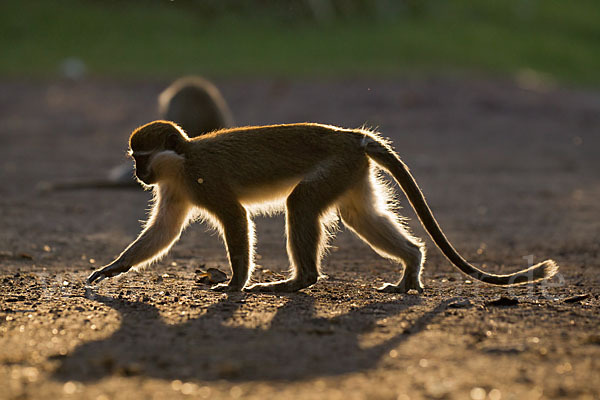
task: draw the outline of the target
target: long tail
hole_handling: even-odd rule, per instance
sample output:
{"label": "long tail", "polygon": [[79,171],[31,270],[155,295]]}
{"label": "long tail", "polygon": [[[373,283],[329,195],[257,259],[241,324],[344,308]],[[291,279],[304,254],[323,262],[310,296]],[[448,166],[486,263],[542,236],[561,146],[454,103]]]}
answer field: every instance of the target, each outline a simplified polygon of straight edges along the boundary
{"label": "long tail", "polygon": [[390,146],[378,138],[368,135],[363,138],[366,154],[379,165],[390,173],[399,184],[409,200],[421,222],[433,240],[445,256],[459,269],[464,273],[473,278],[489,284],[505,286],[529,283],[552,277],[558,270],[558,265],[552,260],[547,260],[523,270],[511,274],[503,275],[490,274],[477,268],[465,260],[452,246],[441,229],[427,203],[417,183],[408,168]]}

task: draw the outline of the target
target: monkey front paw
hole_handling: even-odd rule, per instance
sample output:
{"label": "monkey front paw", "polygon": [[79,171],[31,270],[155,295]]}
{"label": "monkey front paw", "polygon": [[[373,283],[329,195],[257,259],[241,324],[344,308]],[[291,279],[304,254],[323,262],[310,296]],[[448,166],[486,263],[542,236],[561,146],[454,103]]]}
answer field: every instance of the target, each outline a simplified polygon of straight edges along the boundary
{"label": "monkey front paw", "polygon": [[409,282],[403,279],[400,283],[396,284],[386,283],[381,287],[377,289],[379,292],[388,293],[407,293],[411,290],[415,290],[419,293],[424,293],[424,288],[418,281],[414,282]]}
{"label": "monkey front paw", "polygon": [[106,279],[106,275],[105,275],[100,271],[102,270],[99,270],[95,271],[87,278],[86,283],[88,285],[92,285],[94,282],[99,283],[103,280]]}
{"label": "monkey front paw", "polygon": [[242,290],[242,286],[238,285],[235,285],[227,283],[221,283],[216,285],[215,285],[210,288],[212,291],[225,292],[238,292]]}
{"label": "monkey front paw", "polygon": [[91,285],[95,282],[98,283],[107,278],[115,276],[128,271],[130,267],[118,264],[109,264],[109,265],[101,269],[95,271],[87,278],[86,283],[87,285]]}

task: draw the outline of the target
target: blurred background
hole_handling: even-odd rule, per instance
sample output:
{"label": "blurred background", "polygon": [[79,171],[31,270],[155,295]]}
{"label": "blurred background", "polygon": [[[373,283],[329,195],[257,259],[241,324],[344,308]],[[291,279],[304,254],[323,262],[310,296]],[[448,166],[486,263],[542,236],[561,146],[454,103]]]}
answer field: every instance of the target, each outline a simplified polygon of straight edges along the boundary
{"label": "blurred background", "polygon": [[[486,232],[494,210],[505,222],[503,206],[513,210],[513,197],[528,194],[520,201],[545,201],[546,193],[572,190],[578,202],[588,198],[583,186],[597,185],[598,158],[595,145],[600,139],[600,10],[597,0],[556,1],[552,0],[288,0],[160,0],[132,1],[64,0],[57,2],[31,0],[0,2],[0,165],[4,182],[0,194],[20,195],[34,192],[39,182],[105,176],[112,167],[126,162],[127,137],[134,128],[158,117],[157,97],[174,79],[186,75],[202,75],[215,83],[230,106],[236,125],[248,125],[314,121],[347,127],[374,126],[394,141],[407,163],[413,167],[437,211],[444,212],[468,233],[475,228],[465,225],[465,215],[456,212],[460,207],[467,216],[479,209],[473,224]],[[451,203],[444,186],[449,180],[478,196]],[[11,234],[8,229],[3,236],[16,240],[30,232],[17,217]],[[504,233],[509,241],[517,231],[528,237],[520,218],[514,218],[514,226]],[[542,214],[531,229],[546,223],[553,232],[555,224]],[[68,197],[57,202],[57,219],[63,218],[63,201],[74,201]],[[6,203],[4,210],[20,209],[21,199]],[[106,220],[102,218],[88,230],[106,229]],[[139,227],[134,219],[126,233],[135,234]],[[134,208],[143,219],[143,205]],[[501,179],[513,189],[499,185]]]}
{"label": "blurred background", "polygon": [[192,73],[217,78],[237,76],[302,77],[349,77],[360,75],[387,77],[435,73],[454,74],[474,73],[510,77],[531,85],[548,85],[557,82],[572,85],[598,85],[600,81],[600,7],[595,0],[558,1],[530,0],[483,1],[401,0],[256,0],[182,0],[114,1],[68,0],[54,2],[30,0],[25,2],[5,1],[0,6],[0,75],[6,77],[50,77],[63,76],[76,79],[88,76],[104,76],[137,79],[151,77],[169,78]]}
{"label": "blurred background", "polygon": [[[11,398],[172,398],[182,387],[206,394],[205,399],[231,399],[253,392],[257,398],[484,399],[600,398],[599,374],[600,232],[600,2],[596,0],[91,0],[0,0],[0,384]],[[388,297],[372,289],[399,278],[399,267],[379,257],[347,230],[339,232],[322,267],[329,277],[303,293],[289,297],[257,296],[235,303],[198,285],[196,272],[209,266],[231,273],[222,241],[203,224],[192,224],[165,259],[143,272],[103,282],[99,290],[111,300],[104,305],[83,296],[83,282],[92,270],[111,261],[139,232],[152,194],[135,186],[133,190],[39,191],[39,183],[106,178],[114,167],[125,165],[131,179],[131,161],[126,157],[127,139],[133,128],[158,118],[157,97],[174,79],[191,74],[211,79],[224,95],[237,125],[314,121],[347,127],[372,126],[389,138],[413,172],[450,241],[470,261],[493,273],[509,273],[550,257],[559,262],[562,282],[550,287],[551,301],[542,285],[524,288],[517,306],[490,310],[482,302],[509,293],[464,279],[435,248],[401,195],[402,211],[415,235],[427,240],[426,296]],[[283,218],[257,218],[257,280],[279,279],[288,273]],[[465,298],[454,307],[447,300]]]}

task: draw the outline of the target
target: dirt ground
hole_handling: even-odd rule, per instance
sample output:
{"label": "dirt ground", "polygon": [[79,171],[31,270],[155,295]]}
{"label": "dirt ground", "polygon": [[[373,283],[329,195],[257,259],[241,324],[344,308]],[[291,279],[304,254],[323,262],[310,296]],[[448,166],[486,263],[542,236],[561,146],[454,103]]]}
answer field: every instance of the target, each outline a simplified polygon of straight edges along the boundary
{"label": "dirt ground", "polygon": [[[323,266],[327,277],[309,289],[290,295],[220,294],[197,281],[198,272],[213,266],[230,274],[221,239],[199,223],[189,227],[168,257],[150,269],[101,283],[96,289],[84,289],[83,280],[94,269],[110,261],[137,235],[151,194],[143,191],[87,190],[39,194],[35,186],[42,181],[104,176],[109,168],[124,161],[128,134],[135,127],[156,118],[156,96],[169,82],[82,81],[0,81],[0,388],[0,398],[144,399],[148,398],[407,399],[477,399],[600,398],[600,204],[600,92],[521,85],[512,82],[433,77],[428,79],[312,81],[240,80],[218,81],[240,125],[286,122],[316,121],[349,127],[374,126],[391,139],[415,175],[447,235],[466,258],[492,272],[507,273],[551,257],[560,264],[560,275],[547,284],[509,289],[490,287],[468,280],[447,262],[429,239],[424,296],[380,294],[373,288],[399,277],[399,268],[377,255],[351,233],[341,229]],[[288,267],[282,217],[257,219],[259,265],[253,278],[264,281],[280,278]],[[427,237],[402,196],[411,227],[418,236]]]}

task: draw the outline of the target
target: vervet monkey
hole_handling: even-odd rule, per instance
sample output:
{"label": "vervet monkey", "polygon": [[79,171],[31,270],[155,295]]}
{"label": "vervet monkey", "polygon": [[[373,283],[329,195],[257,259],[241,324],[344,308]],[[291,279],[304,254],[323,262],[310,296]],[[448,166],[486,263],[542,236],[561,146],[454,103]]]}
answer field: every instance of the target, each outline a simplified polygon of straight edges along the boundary
{"label": "vervet monkey", "polygon": [[175,122],[192,138],[206,133],[233,126],[234,122],[232,114],[228,105],[218,88],[208,80],[195,76],[179,78],[163,91],[158,98],[158,108],[161,119]]}
{"label": "vervet monkey", "polygon": [[[379,170],[383,169],[396,180],[406,195],[423,225],[442,252],[460,270],[471,277],[489,284],[505,286],[530,282],[552,277],[559,267],[551,259],[512,274],[496,275],[479,270],[461,257],[448,241],[435,219],[415,179],[387,141],[376,133],[363,129],[344,129],[326,125],[308,123],[227,129],[191,139],[175,124],[165,121],[156,121],[137,128],[130,137],[130,153],[135,162],[135,173],[139,182],[154,189],[155,199],[150,218],[138,238],[114,261],[90,275],[88,283],[117,275],[152,262],[163,256],[177,240],[185,226],[198,215],[211,221],[220,231],[225,242],[232,271],[232,278],[228,283],[217,285],[213,289],[226,291],[279,292],[295,291],[313,285],[319,277],[320,261],[326,245],[329,214],[337,213],[345,224],[378,253],[403,265],[404,273],[398,283],[386,285],[380,289],[385,292],[404,293],[412,289],[422,293],[421,272],[425,257],[424,244],[408,232],[402,221],[389,205],[392,199],[391,189],[379,179]],[[262,211],[271,211],[277,206],[286,211],[287,249],[293,273],[289,279],[271,283],[258,283],[247,287],[253,264],[254,231],[251,216]]]}
{"label": "vervet monkey", "polygon": [[[233,116],[227,103],[217,87],[208,80],[195,76],[189,76],[177,80],[159,94],[158,99],[158,109],[160,118],[175,122],[192,138],[210,132],[224,128],[228,128],[234,125]],[[131,163],[124,163],[111,169],[106,178],[77,180],[61,182],[44,182],[38,186],[42,191],[85,189],[91,188],[120,189],[138,188],[139,184],[134,178],[134,173]]]}

